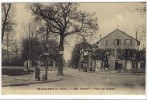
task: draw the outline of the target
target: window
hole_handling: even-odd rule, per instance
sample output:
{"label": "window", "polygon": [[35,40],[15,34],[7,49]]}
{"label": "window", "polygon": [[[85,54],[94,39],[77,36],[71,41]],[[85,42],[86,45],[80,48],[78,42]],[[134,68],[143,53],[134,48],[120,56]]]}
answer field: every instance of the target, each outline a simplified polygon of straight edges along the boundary
{"label": "window", "polygon": [[124,44],[127,45],[131,45],[132,44],[132,40],[130,39],[125,39]]}
{"label": "window", "polygon": [[105,46],[108,46],[109,44],[109,40],[105,40]]}
{"label": "window", "polygon": [[114,41],[114,45],[121,45],[121,39],[115,39]]}

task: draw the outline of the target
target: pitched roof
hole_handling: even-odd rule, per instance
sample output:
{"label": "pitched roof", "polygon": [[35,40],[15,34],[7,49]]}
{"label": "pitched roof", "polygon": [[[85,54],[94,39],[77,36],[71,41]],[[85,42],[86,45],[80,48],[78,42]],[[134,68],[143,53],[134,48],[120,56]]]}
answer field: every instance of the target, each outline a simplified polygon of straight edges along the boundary
{"label": "pitched roof", "polygon": [[137,41],[139,42],[137,39],[129,35],[122,31],[118,29],[117,29],[113,31],[98,41],[97,44],[99,42],[110,35],[116,31],[119,31],[124,34],[130,37],[131,38],[132,38]]}

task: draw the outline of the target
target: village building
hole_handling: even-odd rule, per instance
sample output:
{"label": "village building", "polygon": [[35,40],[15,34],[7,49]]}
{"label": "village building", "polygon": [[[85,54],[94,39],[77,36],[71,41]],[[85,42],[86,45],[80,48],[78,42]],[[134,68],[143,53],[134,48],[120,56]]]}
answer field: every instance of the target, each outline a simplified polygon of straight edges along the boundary
{"label": "village building", "polygon": [[[106,62],[103,63],[107,63],[109,66],[109,70],[117,70],[119,66],[118,65],[118,64],[122,66],[122,68],[125,67],[125,61],[123,60],[118,59],[117,54],[117,50],[120,49],[137,49],[138,51],[140,43],[137,39],[137,32],[136,34],[136,38],[133,37],[118,29],[115,30],[109,34],[102,38],[96,43],[98,47],[97,49],[111,49],[113,52],[112,56],[111,54],[109,58]],[[92,56],[91,51],[89,50],[85,50],[83,51],[85,52],[81,53],[80,60],[81,61],[85,63],[85,66],[87,66],[87,71],[90,71],[90,68],[93,67],[95,69],[99,69],[101,66],[102,61],[100,60],[98,60],[94,61],[91,56]],[[132,64],[128,62],[127,65],[127,69],[131,69]]]}
{"label": "village building", "polygon": [[[109,69],[113,69],[111,70],[116,69],[114,70],[119,69],[116,67],[119,67],[118,64],[121,64],[122,67],[125,67],[125,61],[123,60],[118,59],[117,56],[117,50],[120,49],[137,49],[138,51],[140,43],[137,38],[137,32],[136,34],[136,38],[133,37],[118,29],[117,29],[115,30],[98,41],[97,44],[99,49],[113,49],[113,55],[109,56],[111,57],[109,58],[107,63],[110,65],[109,68]],[[131,63],[128,63],[127,68],[127,69],[131,69]]]}
{"label": "village building", "polygon": [[98,47],[102,49],[106,49],[110,48],[115,49],[139,49],[139,45],[140,43],[137,39],[137,32],[136,34],[136,38],[133,38],[133,37],[118,29],[115,30],[101,39],[97,42]]}

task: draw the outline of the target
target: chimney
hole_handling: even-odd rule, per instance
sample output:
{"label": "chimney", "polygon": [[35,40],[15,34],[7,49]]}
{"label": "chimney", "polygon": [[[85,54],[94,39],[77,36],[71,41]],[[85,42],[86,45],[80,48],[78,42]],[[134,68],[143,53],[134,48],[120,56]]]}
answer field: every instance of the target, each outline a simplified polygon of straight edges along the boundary
{"label": "chimney", "polygon": [[136,40],[138,40],[138,29],[136,32]]}
{"label": "chimney", "polygon": [[140,41],[138,41],[138,29],[136,32],[136,38],[138,47],[140,45]]}

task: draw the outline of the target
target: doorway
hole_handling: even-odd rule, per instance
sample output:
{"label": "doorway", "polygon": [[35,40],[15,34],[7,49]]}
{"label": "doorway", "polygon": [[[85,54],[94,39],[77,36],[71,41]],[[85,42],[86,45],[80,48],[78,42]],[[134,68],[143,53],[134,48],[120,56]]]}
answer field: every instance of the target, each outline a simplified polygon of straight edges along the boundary
{"label": "doorway", "polygon": [[118,62],[119,64],[118,60],[115,60],[115,70],[119,69],[118,68]]}

